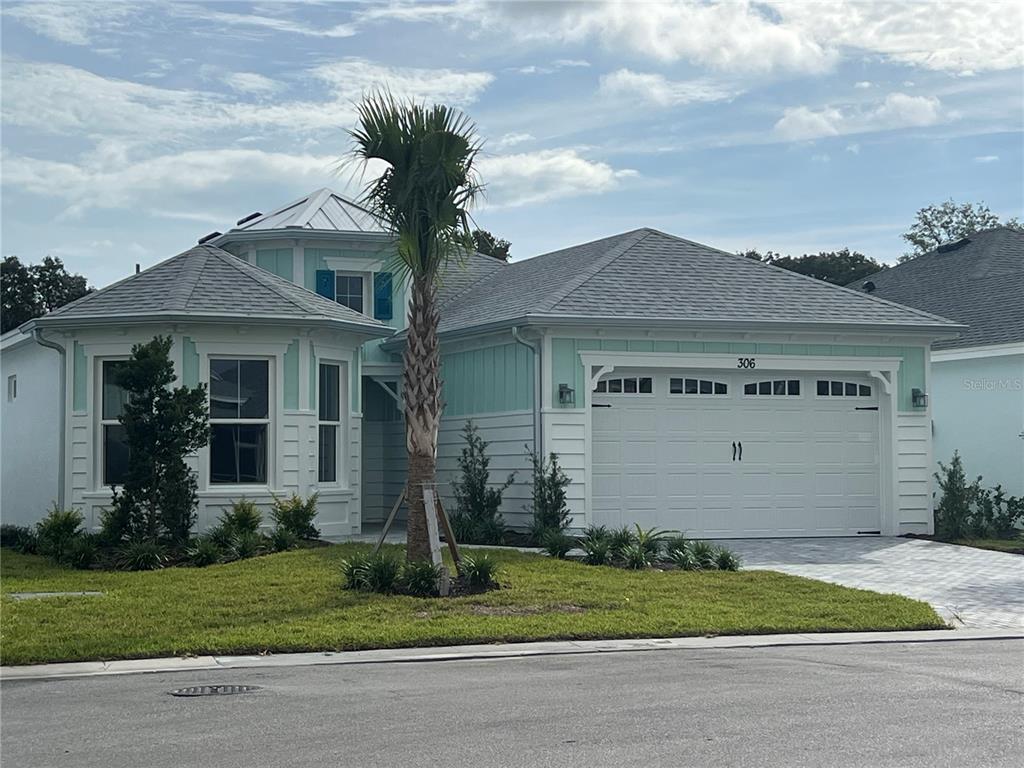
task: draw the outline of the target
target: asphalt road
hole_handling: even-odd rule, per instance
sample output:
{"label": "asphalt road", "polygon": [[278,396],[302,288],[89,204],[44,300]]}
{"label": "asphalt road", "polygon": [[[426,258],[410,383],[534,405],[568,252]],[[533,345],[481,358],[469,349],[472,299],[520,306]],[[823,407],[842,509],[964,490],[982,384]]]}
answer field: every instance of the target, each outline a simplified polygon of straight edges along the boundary
{"label": "asphalt road", "polygon": [[[651,652],[478,661],[407,663],[137,675],[52,681],[11,682],[0,685],[0,758],[4,768],[90,766],[95,768],[189,766],[332,766],[432,766],[615,766],[901,766],[1019,766],[1024,752],[1024,640]],[[186,699],[168,696],[168,690],[190,685],[227,683],[262,685],[259,693]]]}

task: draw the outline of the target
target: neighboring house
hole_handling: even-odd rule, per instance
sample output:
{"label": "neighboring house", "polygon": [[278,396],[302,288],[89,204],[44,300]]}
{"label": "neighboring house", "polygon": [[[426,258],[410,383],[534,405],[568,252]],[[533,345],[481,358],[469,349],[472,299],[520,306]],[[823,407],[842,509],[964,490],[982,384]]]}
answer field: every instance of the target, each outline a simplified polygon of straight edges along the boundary
{"label": "neighboring house", "polygon": [[[511,264],[477,254],[447,269],[439,291],[445,409],[439,440],[438,472],[446,498],[462,445],[460,430],[472,418],[488,442],[495,482],[517,472],[502,509],[508,523],[523,528],[529,523],[529,450],[556,454],[568,475],[573,526],[638,524],[685,531],[694,536],[816,536],[929,532],[932,528],[930,411],[926,403],[930,345],[956,336],[962,327],[946,319],[652,230],[641,229]],[[110,364],[126,357],[132,344],[169,332],[181,380],[210,383],[214,444],[194,457],[200,485],[200,526],[208,525],[231,499],[246,496],[266,506],[272,494],[321,493],[319,525],[329,537],[350,534],[383,520],[404,484],[405,444],[398,388],[407,291],[387,270],[393,243],[364,210],[325,189],[274,212],[245,218],[227,233],[205,237],[200,246],[22,327],[2,340],[4,375],[17,378],[18,395],[3,404],[3,517],[16,523],[38,519],[52,498],[84,510],[93,526],[110,497],[110,481],[125,459],[117,441],[117,393],[104,378]],[[64,409],[59,404],[60,360],[66,365]]]}
{"label": "neighboring house", "polygon": [[1011,495],[1024,496],[1024,232],[1004,227],[979,232],[850,285],[873,295],[947,317],[968,326],[957,339],[938,340],[932,347],[930,388],[935,459],[948,463],[956,449],[961,454],[969,479],[980,474],[988,487],[1000,483]]}

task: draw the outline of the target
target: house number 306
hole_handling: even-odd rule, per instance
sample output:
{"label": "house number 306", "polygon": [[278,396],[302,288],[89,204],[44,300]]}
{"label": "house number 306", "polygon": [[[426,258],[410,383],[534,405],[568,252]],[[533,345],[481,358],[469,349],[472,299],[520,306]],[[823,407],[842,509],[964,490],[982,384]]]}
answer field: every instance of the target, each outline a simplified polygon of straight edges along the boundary
{"label": "house number 306", "polygon": [[754,358],[739,357],[737,360],[737,368],[744,369],[752,369],[756,368],[756,359]]}

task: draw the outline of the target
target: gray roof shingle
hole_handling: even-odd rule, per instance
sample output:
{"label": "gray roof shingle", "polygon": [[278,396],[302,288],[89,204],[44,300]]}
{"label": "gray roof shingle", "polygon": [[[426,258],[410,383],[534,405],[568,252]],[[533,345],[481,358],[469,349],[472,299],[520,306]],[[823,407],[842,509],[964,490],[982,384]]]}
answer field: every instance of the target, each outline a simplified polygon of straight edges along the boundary
{"label": "gray roof shingle", "polygon": [[873,295],[953,319],[968,326],[957,340],[936,342],[935,349],[949,349],[1024,341],[1024,232],[1004,227],[972,233],[960,247],[946,246],[855,282],[850,287],[860,288],[869,281],[875,284]]}
{"label": "gray roof shingle", "polygon": [[722,323],[810,323],[835,326],[935,329],[940,332],[956,332],[957,324],[943,318],[650,229],[640,229],[517,262],[495,271],[442,305],[441,332],[454,331],[537,316],[547,318],[579,318]]}
{"label": "gray roof shingle", "polygon": [[219,319],[300,321],[337,324],[370,336],[383,337],[391,335],[393,330],[380,322],[298,286],[291,282],[213,246],[199,245],[139,273],[85,296],[34,321],[40,325],[59,325],[143,317],[174,317],[184,320]]}

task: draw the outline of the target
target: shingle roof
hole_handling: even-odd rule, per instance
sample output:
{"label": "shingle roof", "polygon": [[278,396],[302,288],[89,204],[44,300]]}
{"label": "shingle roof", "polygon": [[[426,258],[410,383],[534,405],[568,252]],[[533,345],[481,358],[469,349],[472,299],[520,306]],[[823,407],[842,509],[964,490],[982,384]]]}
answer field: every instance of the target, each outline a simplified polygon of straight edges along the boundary
{"label": "shingle roof", "polygon": [[534,317],[711,323],[746,323],[769,324],[808,323],[835,326],[936,329],[941,332],[957,332],[956,324],[940,317],[649,229],[640,229],[507,265],[441,305],[441,332],[453,331]]}
{"label": "shingle roof", "polygon": [[1003,227],[971,234],[965,241],[947,245],[904,263],[854,282],[850,287],[860,288],[869,281],[875,284],[873,295],[951,318],[968,326],[957,340],[936,342],[935,349],[947,349],[1024,341],[1024,232]]}
{"label": "shingle roof", "polygon": [[76,324],[141,317],[163,317],[184,320],[220,319],[299,321],[342,325],[350,330],[377,337],[390,336],[393,330],[375,320],[296,285],[214,246],[200,245],[98,291],[93,292],[34,321],[40,325]]}
{"label": "shingle roof", "polygon": [[384,229],[372,214],[354,202],[341,196],[327,188],[322,188],[280,208],[247,221],[231,229],[228,233],[250,232],[294,228],[323,231],[385,233]]}

